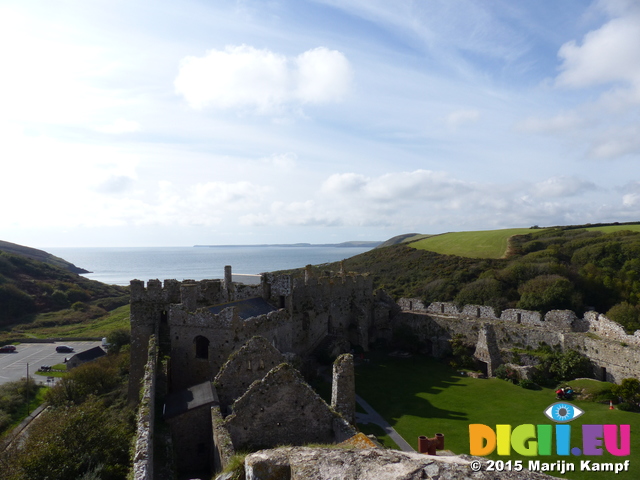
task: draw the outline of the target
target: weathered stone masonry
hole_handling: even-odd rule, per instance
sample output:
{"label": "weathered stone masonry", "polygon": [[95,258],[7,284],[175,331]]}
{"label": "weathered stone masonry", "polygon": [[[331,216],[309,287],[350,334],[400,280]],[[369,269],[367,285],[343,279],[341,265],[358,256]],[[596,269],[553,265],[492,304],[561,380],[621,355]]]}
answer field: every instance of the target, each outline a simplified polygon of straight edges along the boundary
{"label": "weathered stone masonry", "polygon": [[[446,352],[448,340],[455,335],[462,335],[467,343],[478,344],[481,330],[487,332],[486,325],[490,325],[498,347],[503,353],[503,361],[508,362],[508,350],[515,346],[537,348],[543,343],[553,347],[558,346],[564,351],[572,349],[586,356],[592,361],[596,378],[619,383],[624,378],[633,377],[640,378],[640,330],[628,336],[621,326],[596,312],[588,312],[580,319],[571,311],[550,311],[544,317],[538,312],[515,309],[504,310],[498,318],[492,307],[468,305],[460,309],[453,303],[435,302],[426,306],[418,299],[401,299],[398,303],[404,310],[394,317],[394,325],[408,325],[428,347],[433,355],[440,356]],[[478,358],[488,363],[488,358]]]}
{"label": "weathered stone masonry", "polygon": [[[347,351],[354,345],[368,351],[370,343],[379,339],[390,340],[393,329],[402,325],[409,326],[433,356],[442,356],[448,351],[450,338],[459,334],[469,343],[477,345],[476,358],[487,363],[489,373],[507,357],[508,350],[515,346],[536,348],[543,343],[565,349],[575,349],[592,360],[597,378],[618,382],[625,377],[640,377],[640,331],[627,336],[621,327],[600,314],[589,312],[582,319],[568,311],[551,311],[543,317],[537,312],[514,309],[506,310],[498,317],[492,307],[469,305],[459,308],[452,303],[436,302],[426,306],[418,299],[401,299],[396,303],[382,291],[373,292],[372,277],[346,274],[313,276],[308,268],[304,280],[285,275],[263,274],[259,285],[244,285],[231,282],[231,270],[227,267],[224,280],[185,281],[165,280],[164,284],[157,280],[131,282],[131,317],[132,337],[129,399],[140,403],[135,472],[136,480],[152,479],[153,408],[155,385],[156,342],[164,353],[170,352],[167,393],[183,391],[204,383],[211,386],[213,402],[203,404],[208,414],[189,421],[195,413],[185,415],[185,425],[210,418],[210,445],[205,453],[216,471],[224,466],[236,448],[259,447],[287,443],[300,444],[309,441],[340,441],[355,432],[350,425],[354,411],[353,366],[350,355],[340,358],[335,367],[332,407],[323,402],[284,359],[305,359],[317,349],[330,345],[333,355]],[[314,425],[314,434],[306,436],[309,422]],[[180,438],[181,421],[176,423],[176,436]],[[143,386],[142,400],[138,393]]]}

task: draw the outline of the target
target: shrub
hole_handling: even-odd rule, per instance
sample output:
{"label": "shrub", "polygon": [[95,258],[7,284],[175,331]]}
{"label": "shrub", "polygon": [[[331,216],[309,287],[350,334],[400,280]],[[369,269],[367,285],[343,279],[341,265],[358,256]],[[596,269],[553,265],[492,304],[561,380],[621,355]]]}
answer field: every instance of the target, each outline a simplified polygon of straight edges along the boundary
{"label": "shrub", "polygon": [[29,295],[19,289],[11,283],[6,283],[1,285],[0,286],[0,304],[3,308],[0,308],[0,322],[12,321],[26,314],[36,312],[36,305],[34,299]]}
{"label": "shrub", "polygon": [[626,378],[621,381],[620,385],[612,385],[611,390],[613,394],[623,399],[623,401],[630,404],[637,405],[640,400],[640,381],[635,378]]}
{"label": "shrub", "polygon": [[519,384],[522,388],[534,390],[539,390],[540,388],[534,381],[527,379],[522,379],[524,380],[520,380]]}
{"label": "shrub", "polygon": [[71,309],[75,311],[86,311],[88,307],[87,305],[82,302],[78,301],[71,305]]}
{"label": "shrub", "polygon": [[51,295],[51,299],[54,304],[58,307],[63,308],[68,306],[69,304],[69,300],[66,293],[64,291],[60,290],[55,290]]}
{"label": "shrub", "polygon": [[636,330],[640,329],[640,308],[625,301],[617,304],[607,311],[606,316],[610,319],[622,325],[628,334],[633,334]]}
{"label": "shrub", "polygon": [[498,378],[515,383],[518,383],[519,375],[517,371],[510,367],[504,364],[503,364],[498,367],[494,370],[494,375]]}
{"label": "shrub", "polygon": [[622,402],[617,405],[618,409],[623,411],[636,412],[640,411],[640,407],[636,404],[626,402]]}
{"label": "shrub", "polygon": [[129,448],[133,428],[127,417],[128,412],[113,408],[105,408],[105,404],[92,397],[82,405],[58,408],[51,412],[43,413],[38,422],[34,422],[23,449],[15,452],[11,462],[14,466],[12,479],[42,479],[59,480],[76,478],[100,468],[100,478],[104,480],[126,479],[129,461]]}
{"label": "shrub", "polygon": [[521,286],[518,290],[521,296],[517,304],[517,308],[545,312],[555,309],[570,309],[577,310],[580,305],[576,305],[577,301],[574,297],[574,288],[572,283],[568,279],[558,275],[539,275]]}
{"label": "shrub", "polygon": [[119,353],[122,347],[130,344],[131,338],[130,332],[124,329],[120,329],[112,332],[107,336],[107,341],[109,345],[109,353]]}
{"label": "shrub", "polygon": [[588,377],[592,376],[591,360],[574,350],[570,350],[564,353],[555,352],[551,357],[551,362],[549,366],[549,371],[553,374],[555,379],[559,381],[567,380],[584,377]]}

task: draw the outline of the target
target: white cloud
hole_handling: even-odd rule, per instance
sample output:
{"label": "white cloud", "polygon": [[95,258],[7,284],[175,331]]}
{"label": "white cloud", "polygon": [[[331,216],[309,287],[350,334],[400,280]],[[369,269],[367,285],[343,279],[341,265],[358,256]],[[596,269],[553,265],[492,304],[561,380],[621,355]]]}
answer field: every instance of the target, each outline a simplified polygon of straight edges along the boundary
{"label": "white cloud", "polygon": [[329,193],[348,194],[360,191],[364,187],[370,182],[370,178],[360,174],[350,173],[346,173],[342,174],[334,174],[328,177],[322,184],[321,188],[324,192]]}
{"label": "white cloud", "polygon": [[261,159],[261,162],[267,165],[283,170],[288,171],[292,170],[296,167],[297,163],[297,154],[290,152],[282,154],[272,154],[271,156],[267,157]]}
{"label": "white cloud", "polygon": [[137,122],[120,118],[114,121],[113,123],[96,127],[95,130],[102,133],[113,134],[133,133],[140,130],[140,124]]}
{"label": "white cloud", "polygon": [[352,69],[346,57],[340,52],[322,47],[318,47],[303,53],[296,58],[297,72],[297,87],[295,95],[302,103],[321,103],[339,101],[346,95],[352,78]]}
{"label": "white cloud", "polygon": [[352,75],[349,62],[341,52],[320,47],[305,52],[293,59],[266,49],[257,49],[251,46],[236,46],[228,46],[223,50],[212,49],[203,57],[189,56],[182,60],[179,73],[174,83],[176,92],[184,97],[190,106],[197,109],[208,107],[219,109],[250,109],[259,114],[277,114],[281,108],[297,103],[314,104],[339,101],[349,89]]}
{"label": "white cloud", "polygon": [[124,175],[111,175],[95,187],[95,191],[100,193],[111,194],[118,194],[129,191],[133,187],[134,181],[132,178]]}
{"label": "white cloud", "polygon": [[556,176],[533,185],[532,190],[533,195],[538,198],[551,198],[568,197],[586,193],[590,190],[597,188],[594,183],[580,179],[576,177]]}
{"label": "white cloud", "polygon": [[638,86],[640,82],[640,57],[637,53],[640,48],[640,14],[632,12],[625,16],[612,19],[599,29],[588,33],[584,38],[580,46],[574,41],[566,42],[560,49],[558,55],[564,60],[561,68],[562,72],[556,80],[558,85],[573,87],[584,87],[619,82]]}
{"label": "white cloud", "polygon": [[550,118],[543,118],[531,117],[519,122],[516,126],[517,131],[536,133],[561,133],[574,130],[579,128],[583,128],[592,122],[586,116],[581,115],[574,111],[558,114]]}
{"label": "white cloud", "polygon": [[474,123],[478,121],[480,117],[480,112],[476,110],[459,110],[451,113],[447,116],[446,121],[450,127],[455,129],[464,124],[470,123]]}
{"label": "white cloud", "polygon": [[635,153],[640,151],[640,126],[636,125],[628,125],[630,126],[616,128],[601,132],[593,142],[589,152],[592,157],[602,159],[608,159],[620,157],[624,155]]}

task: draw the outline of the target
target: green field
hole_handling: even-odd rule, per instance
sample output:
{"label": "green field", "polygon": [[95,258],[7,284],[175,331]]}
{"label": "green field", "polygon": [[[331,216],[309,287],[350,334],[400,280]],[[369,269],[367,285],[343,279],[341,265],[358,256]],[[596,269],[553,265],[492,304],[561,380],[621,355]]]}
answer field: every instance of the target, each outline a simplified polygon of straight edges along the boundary
{"label": "green field", "polygon": [[437,253],[449,255],[454,255],[472,258],[503,258],[506,254],[509,238],[514,235],[531,233],[533,231],[528,228],[516,228],[512,229],[447,233],[429,237],[408,244],[413,248],[431,251]]}
{"label": "green field", "polygon": [[[477,423],[487,425],[494,429],[496,424],[508,424],[514,427],[521,424],[554,424],[543,413],[546,408],[557,401],[552,389],[528,390],[499,379],[476,379],[461,375],[446,365],[432,358],[418,357],[407,359],[392,358],[382,354],[373,353],[370,363],[358,366],[356,370],[356,390],[369,403],[417,450],[417,436],[424,435],[431,437],[436,433],[443,433],[445,437],[445,448],[459,454],[469,454],[469,425]],[[571,447],[579,446],[581,442],[581,424],[631,424],[631,457],[616,457],[606,453],[602,456],[561,457],[556,455],[547,456],[523,457],[516,454],[501,457],[494,454],[488,457],[495,460],[523,460],[526,465],[529,459],[544,462],[554,462],[558,460],[574,463],[579,471],[580,460],[591,460],[595,462],[622,462],[627,458],[631,459],[631,471],[618,473],[614,478],[623,479],[640,479],[640,462],[632,456],[640,450],[640,414],[608,409],[608,405],[583,401],[571,402],[586,413],[569,424],[572,428]],[[611,472],[576,472],[567,473],[563,478],[580,479],[606,479],[614,477]]]}
{"label": "green field", "polygon": [[51,338],[80,338],[87,337],[100,338],[105,337],[115,330],[130,330],[130,324],[129,320],[130,306],[124,305],[99,318],[82,320],[76,323],[73,316],[75,312],[71,310],[64,310],[56,312],[39,314],[35,316],[35,320],[29,324],[22,324],[9,328],[0,331],[0,341],[5,343],[9,339],[13,341],[19,341],[23,338],[36,338],[40,339]]}

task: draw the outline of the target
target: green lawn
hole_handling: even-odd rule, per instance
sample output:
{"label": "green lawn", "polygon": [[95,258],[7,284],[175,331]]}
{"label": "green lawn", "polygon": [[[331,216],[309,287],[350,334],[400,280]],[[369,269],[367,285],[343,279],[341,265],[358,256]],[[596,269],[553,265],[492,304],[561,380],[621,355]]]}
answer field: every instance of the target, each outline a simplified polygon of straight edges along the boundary
{"label": "green lawn", "polygon": [[[418,357],[407,359],[392,358],[382,354],[373,353],[369,364],[358,366],[356,372],[356,391],[369,403],[417,450],[417,436],[424,435],[431,437],[436,433],[443,433],[445,437],[445,447],[457,453],[469,453],[469,425],[476,423],[487,425],[494,429],[496,424],[509,424],[514,427],[521,424],[555,424],[542,413],[548,406],[557,401],[552,389],[527,390],[499,379],[476,379],[459,375],[456,371],[434,359]],[[634,435],[640,428],[640,414],[609,410],[607,405],[581,401],[573,402],[585,412],[581,417],[570,423],[573,431],[571,444],[572,448],[581,444],[581,424],[631,424],[631,430],[631,457],[617,457],[606,454],[601,457],[565,457],[553,456],[522,457],[515,454],[509,457],[489,456],[496,460],[524,460],[526,464],[529,459],[550,462],[561,460],[574,463],[579,470],[580,460],[615,462],[633,458],[634,452],[640,451],[640,437]],[[587,479],[596,478],[612,478],[611,472],[572,472],[563,478]],[[640,461],[631,460],[631,472],[620,472],[615,478],[622,479],[640,478]]]}
{"label": "green lawn", "polygon": [[[125,305],[111,311],[108,315],[100,318],[87,320],[77,323],[63,324],[51,326],[41,326],[37,328],[29,328],[29,326],[19,326],[15,328],[22,331],[28,336],[32,338],[40,338],[93,337],[97,338],[106,336],[113,331],[122,329],[126,330],[130,330],[130,324],[129,320],[130,306]],[[12,332],[6,332],[5,335],[10,337]]]}
{"label": "green lawn", "polygon": [[[25,403],[24,407],[15,412],[11,416],[11,423],[6,426],[7,427],[0,431],[0,437],[2,437],[10,432],[20,424],[27,416],[27,407]],[[31,413],[44,402],[45,395],[48,387],[40,386],[35,397],[30,398],[28,409],[29,414]]]}
{"label": "green lawn", "polygon": [[528,228],[516,228],[512,229],[466,232],[453,232],[429,237],[409,244],[413,248],[431,251],[436,253],[474,258],[500,258],[504,257],[507,250],[508,240],[511,236],[521,234],[531,233],[533,231]]}

